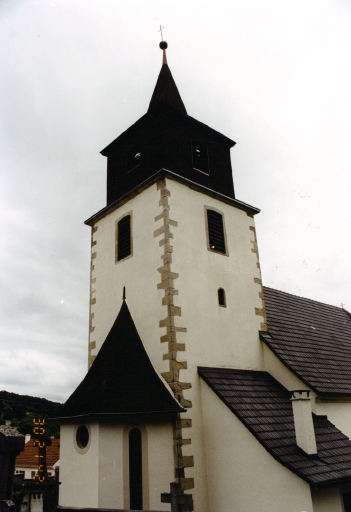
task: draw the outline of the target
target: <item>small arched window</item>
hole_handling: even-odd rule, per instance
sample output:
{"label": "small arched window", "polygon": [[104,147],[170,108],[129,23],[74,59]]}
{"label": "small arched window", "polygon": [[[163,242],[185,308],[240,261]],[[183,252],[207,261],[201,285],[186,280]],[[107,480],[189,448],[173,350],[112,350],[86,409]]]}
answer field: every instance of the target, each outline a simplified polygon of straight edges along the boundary
{"label": "small arched window", "polygon": [[142,436],[141,431],[137,428],[132,428],[129,432],[129,480],[130,502],[130,509],[135,510],[143,510],[143,493],[142,470]]}
{"label": "small arched window", "polygon": [[224,307],[226,307],[226,297],[225,290],[223,288],[219,288],[218,291],[218,302],[219,306]]}

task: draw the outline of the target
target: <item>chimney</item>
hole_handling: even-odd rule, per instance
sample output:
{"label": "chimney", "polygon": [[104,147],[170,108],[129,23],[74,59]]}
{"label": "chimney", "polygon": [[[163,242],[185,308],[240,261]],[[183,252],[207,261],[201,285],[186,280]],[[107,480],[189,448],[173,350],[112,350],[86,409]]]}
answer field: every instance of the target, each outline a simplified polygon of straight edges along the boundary
{"label": "chimney", "polygon": [[312,415],[310,394],[310,390],[297,390],[292,392],[292,397],[291,397],[293,412],[297,446],[309,455],[317,455],[317,449]]}

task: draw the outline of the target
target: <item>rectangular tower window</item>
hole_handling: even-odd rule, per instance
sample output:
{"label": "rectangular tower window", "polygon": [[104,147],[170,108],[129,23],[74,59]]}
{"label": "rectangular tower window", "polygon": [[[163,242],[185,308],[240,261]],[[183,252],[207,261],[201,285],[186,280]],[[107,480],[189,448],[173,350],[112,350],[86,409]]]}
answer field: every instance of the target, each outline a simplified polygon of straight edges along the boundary
{"label": "rectangular tower window", "polygon": [[224,224],[223,219],[223,215],[215,210],[207,209],[207,221],[208,243],[208,250],[223,254],[227,254],[225,239]]}
{"label": "rectangular tower window", "polygon": [[126,258],[132,254],[132,248],[131,225],[131,215],[129,214],[124,216],[117,222],[116,231],[116,261],[120,261]]}

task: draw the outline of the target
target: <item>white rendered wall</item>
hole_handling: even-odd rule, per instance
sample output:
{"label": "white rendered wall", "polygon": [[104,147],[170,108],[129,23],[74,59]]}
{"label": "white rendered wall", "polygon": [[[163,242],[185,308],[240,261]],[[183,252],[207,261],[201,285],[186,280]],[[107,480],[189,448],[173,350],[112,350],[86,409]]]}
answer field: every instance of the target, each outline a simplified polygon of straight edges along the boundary
{"label": "white rendered wall", "polygon": [[99,464],[99,472],[96,482],[99,486],[98,493],[98,508],[124,508],[123,471],[123,425],[113,424],[100,424],[99,433],[99,452],[98,456]]}
{"label": "white rendered wall", "polygon": [[75,441],[75,435],[76,425],[61,424],[60,435],[60,474],[59,505],[73,507],[83,507],[94,508],[98,507],[98,487],[97,482],[98,476],[99,454],[99,427],[97,423],[92,423],[89,425],[90,431],[90,438],[87,451],[83,454],[77,449]]}
{"label": "white rendered wall", "polygon": [[239,420],[221,401],[202,380],[201,388],[204,417],[205,442],[210,512],[232,512],[236,510],[243,512],[302,512],[314,512],[309,485],[274,459]]}
{"label": "white rendered wall", "polygon": [[20,466],[16,466],[16,473],[19,472],[24,472],[24,478],[28,479],[33,477],[31,475],[32,471],[36,471],[36,468],[31,467],[31,468],[24,467]]}
{"label": "white rendered wall", "polygon": [[128,433],[131,428],[140,428],[142,432],[143,456],[143,489],[144,509],[163,510],[168,511],[170,506],[166,504],[161,504],[160,492],[169,492],[169,483],[174,480],[173,457],[173,438],[172,423],[154,423],[143,425],[132,423],[128,425],[100,424],[99,479],[99,494],[98,507],[103,508],[129,508],[129,498]]}
{"label": "white rendered wall", "polygon": [[[192,402],[192,406],[182,418],[192,418],[192,427],[184,430],[183,437],[191,439],[191,444],[183,446],[183,456],[194,455],[194,466],[186,469],[186,476],[195,478],[195,488],[190,491],[193,495],[195,510],[209,511],[206,466],[203,431],[203,413],[200,397],[200,379],[197,373],[197,366],[231,367],[263,370],[262,350],[258,335],[263,317],[255,314],[255,308],[262,308],[262,302],[259,296],[260,286],[254,279],[260,279],[260,273],[257,267],[257,254],[252,252],[254,233],[249,228],[254,225],[254,220],[243,211],[195,191],[173,180],[167,180],[167,187],[171,193],[169,198],[170,210],[170,218],[178,223],[178,227],[172,229],[173,260],[172,271],[180,274],[176,284],[179,294],[175,299],[175,304],[181,307],[182,314],[177,324],[186,327],[187,333],[178,333],[178,341],[186,343],[186,351],[179,356],[179,360],[187,360],[187,369],[181,372],[182,380],[192,384],[192,388],[185,391],[184,396]],[[207,238],[205,214],[205,206],[220,211],[224,217],[228,256],[212,252],[207,249]],[[218,306],[218,288],[223,288],[226,293],[226,308]]]}
{"label": "white rendered wall", "polygon": [[264,342],[261,342],[262,344],[264,359],[264,367],[267,372],[285,387],[288,391],[301,390],[309,390],[310,388],[286,367],[270,349],[270,348],[266,346]]}
{"label": "white rendered wall", "polygon": [[[168,365],[162,358],[158,322],[164,315],[163,309],[157,288],[159,277],[157,270],[162,264],[158,240],[152,235],[156,228],[154,218],[159,212],[159,194],[155,185],[153,185],[96,223],[97,231],[93,234],[94,245],[91,252],[97,256],[93,259],[94,269],[91,276],[94,280],[91,286],[92,290],[92,297],[97,302],[91,305],[91,311],[94,315],[92,322],[91,342],[96,342],[96,348],[91,351],[91,355],[96,355],[112,326],[122,305],[123,286],[127,287],[126,292],[127,303],[139,333],[151,360],[159,373],[167,371]],[[133,256],[118,263],[115,262],[115,225],[117,220],[130,211],[132,216],[132,222]]]}
{"label": "white rendered wall", "polygon": [[351,439],[351,402],[344,402],[335,400],[335,402],[331,401],[320,401],[316,400],[316,410],[317,414],[322,415],[328,415],[328,420],[332,423],[347,436]]}
{"label": "white rendered wall", "polygon": [[173,431],[172,424],[159,424],[155,423],[146,425],[148,441],[148,453],[149,507],[151,510],[170,511],[170,504],[161,503],[160,493],[164,492],[170,492],[170,482],[174,481],[173,441]]}
{"label": "white rendered wall", "polygon": [[313,512],[344,512],[344,509],[342,501],[342,497],[340,492],[338,488],[331,488],[333,489],[312,490],[313,508]]}
{"label": "white rendered wall", "polygon": [[[170,217],[179,224],[172,229],[173,258],[172,271],[180,274],[176,284],[179,294],[176,298],[182,310],[180,321],[187,329],[187,334],[182,335],[187,344],[187,360],[193,359],[193,376],[197,365],[227,366],[250,369],[263,369],[261,345],[258,340],[258,333],[263,317],[255,314],[255,308],[262,308],[262,302],[258,295],[260,287],[253,279],[260,279],[256,253],[251,252],[253,235],[249,227],[254,225],[254,220],[243,211],[206,196],[172,180],[167,180],[167,186],[171,193],[169,200],[171,206]],[[97,254],[93,261],[93,297],[97,300],[92,306],[94,329],[89,339],[96,342],[96,349],[91,350],[93,355],[97,353],[108,333],[121,307],[123,286],[126,286],[127,303],[142,339],[154,365],[159,373],[167,370],[167,363],[161,359],[163,350],[159,338],[165,331],[157,325],[160,320],[165,317],[166,309],[162,304],[163,290],[156,290],[161,278],[157,270],[162,264],[161,255],[163,251],[153,233],[161,224],[153,220],[160,212],[158,192],[154,184],[137,196],[96,223],[98,229],[94,234],[95,245],[91,251]],[[225,220],[229,256],[220,255],[207,250],[207,244],[204,205],[223,211]],[[127,212],[132,212],[133,232],[133,256],[121,262],[115,263],[115,222]],[[219,307],[217,293],[219,286],[226,290],[227,308]]]}
{"label": "white rendered wall", "polygon": [[[190,383],[192,387],[184,391],[184,397],[192,402],[192,407],[181,417],[191,419],[192,426],[183,430],[183,438],[191,438],[191,444],[183,445],[183,456],[194,456],[194,467],[186,467],[186,477],[195,478],[195,488],[190,490],[193,495],[196,510],[207,511],[207,483],[199,384],[198,365],[263,370],[262,349],[258,333],[266,319],[255,311],[262,308],[260,274],[255,246],[254,219],[241,210],[193,190],[173,180],[167,179],[166,186],[169,192],[169,217],[179,225],[171,227],[172,238],[170,242],[173,247],[171,271],[179,276],[173,283],[178,292],[174,299],[174,305],[181,307],[181,316],[175,318],[175,325],[185,327],[187,332],[177,332],[177,343],[185,343],[186,351],[177,353],[177,360],[186,362],[188,368],[180,371],[180,381]],[[95,356],[105,339],[121,307],[123,286],[126,286],[127,303],[142,340],[156,371],[160,374],[169,370],[169,362],[162,358],[167,351],[166,344],[160,344],[160,338],[167,330],[159,327],[159,322],[167,316],[167,306],[162,305],[164,290],[156,288],[161,279],[158,269],[164,264],[160,256],[164,253],[164,247],[159,245],[162,235],[154,237],[154,232],[162,226],[163,220],[154,220],[163,211],[160,202],[160,191],[155,183],[96,223],[97,229],[93,235],[92,309],[93,314],[90,338],[97,345],[90,353]],[[229,256],[214,253],[207,249],[205,206],[216,209],[224,215],[226,238]],[[132,218],[133,256],[119,263],[115,263],[115,224],[121,217],[131,211]],[[218,291],[220,287],[225,289],[227,308],[218,306]]]}
{"label": "white rendered wall", "polygon": [[[254,219],[241,210],[193,190],[173,180],[167,180],[167,187],[170,191],[170,217],[178,223],[178,228],[173,228],[173,260],[172,271],[179,273],[177,284],[179,291],[177,299],[182,309],[181,321],[187,329],[186,337],[188,366],[191,359],[195,366],[221,366],[250,369],[262,369],[262,355],[258,334],[263,317],[255,314],[255,308],[262,308],[262,302],[259,297],[260,287],[254,280],[261,277],[257,265],[257,254],[252,252],[254,235],[249,226],[254,226]],[[204,206],[223,212],[229,256],[208,251]],[[219,307],[217,292],[220,287],[225,290],[227,307]]]}
{"label": "white rendered wall", "polygon": [[79,453],[74,442],[76,425],[61,425],[61,460],[60,475],[59,504],[63,506],[76,507],[123,509],[129,508],[129,454],[128,433],[130,428],[136,427],[142,429],[143,457],[143,483],[144,509],[162,510],[166,511],[170,509],[170,505],[161,503],[160,493],[170,491],[170,482],[174,480],[173,443],[173,435],[172,422],[166,423],[158,423],[154,422],[147,425],[102,423],[90,425],[90,442],[85,453]]}
{"label": "white rendered wall", "polygon": [[[16,466],[16,474],[18,470],[19,471],[24,471],[24,478],[26,479],[30,479],[35,477],[31,475],[34,471],[36,473],[38,468],[37,467],[28,467]],[[52,467],[48,467],[48,476],[54,476],[54,468]]]}

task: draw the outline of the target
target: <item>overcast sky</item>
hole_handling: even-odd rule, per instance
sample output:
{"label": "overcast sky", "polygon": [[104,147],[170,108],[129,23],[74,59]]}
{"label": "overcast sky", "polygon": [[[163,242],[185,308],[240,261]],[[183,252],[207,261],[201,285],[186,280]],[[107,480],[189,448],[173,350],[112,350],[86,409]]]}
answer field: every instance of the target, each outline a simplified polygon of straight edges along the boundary
{"label": "overcast sky", "polygon": [[203,0],[138,0],[0,0],[0,93],[1,223],[2,227],[1,260],[0,389],[65,401],[84,376],[87,366],[90,229],[82,222],[105,205],[106,159],[98,153],[146,111],[161,65],[159,26],[164,26],[164,39],[169,43],[168,63],[189,114],[238,142],[231,152],[236,197],[262,210],[256,221],[263,280],[265,285],[351,310],[350,220],[351,48],[351,2],[347,0],[220,0],[206,4]]}

